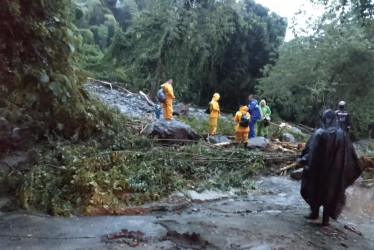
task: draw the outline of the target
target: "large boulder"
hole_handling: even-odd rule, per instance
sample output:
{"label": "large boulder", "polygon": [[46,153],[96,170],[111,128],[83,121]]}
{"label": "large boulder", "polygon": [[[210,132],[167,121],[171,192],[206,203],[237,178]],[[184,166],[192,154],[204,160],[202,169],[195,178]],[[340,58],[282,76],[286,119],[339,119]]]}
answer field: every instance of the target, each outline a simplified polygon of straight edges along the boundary
{"label": "large boulder", "polygon": [[156,136],[160,139],[169,139],[190,140],[198,140],[199,138],[198,134],[188,125],[182,122],[174,120],[165,120],[161,119],[147,125],[145,129],[141,133],[147,136]]}
{"label": "large boulder", "polygon": [[214,144],[226,142],[231,142],[231,140],[229,140],[226,136],[220,135],[209,135],[209,142]]}
{"label": "large boulder", "polygon": [[260,136],[258,137],[250,138],[248,141],[248,147],[251,148],[257,148],[264,149],[266,148],[269,141],[264,137]]}
{"label": "large boulder", "polygon": [[282,141],[285,142],[290,142],[294,144],[296,143],[296,139],[295,139],[294,135],[293,135],[289,133],[284,133],[282,136]]}

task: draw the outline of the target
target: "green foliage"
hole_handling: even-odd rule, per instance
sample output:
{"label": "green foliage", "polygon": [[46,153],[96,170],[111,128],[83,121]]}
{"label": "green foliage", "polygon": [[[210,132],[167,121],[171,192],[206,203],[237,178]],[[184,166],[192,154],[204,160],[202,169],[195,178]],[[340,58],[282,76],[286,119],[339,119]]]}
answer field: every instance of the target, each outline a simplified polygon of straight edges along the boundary
{"label": "green foliage", "polygon": [[374,76],[372,71],[374,54],[372,38],[372,34],[367,34],[365,29],[359,26],[360,25],[353,19],[342,24],[333,21],[323,26],[323,31],[319,36],[299,38],[293,40],[281,47],[279,60],[275,66],[267,65],[263,70],[264,77],[257,88],[260,95],[265,97],[273,107],[284,119],[304,123],[312,127],[317,127],[320,120],[320,115],[324,109],[329,108],[335,109],[340,100],[346,101],[348,111],[352,114],[354,133],[358,136],[366,136],[368,129],[374,122],[373,104],[374,96]]}
{"label": "green foliage", "polygon": [[94,35],[90,29],[79,29],[79,32],[83,39],[83,43],[86,44],[94,44]]}
{"label": "green foliage", "polygon": [[0,45],[0,80],[1,86],[0,90],[1,108],[6,109],[17,115],[7,117],[12,124],[29,122],[33,120],[39,123],[41,130],[49,126],[49,117],[60,104],[67,104],[76,105],[80,100],[80,95],[78,87],[78,80],[80,76],[80,71],[71,67],[71,56],[75,49],[76,40],[74,36],[74,29],[69,20],[70,0],[48,1],[7,1],[2,1],[2,7],[0,11],[0,18],[7,21],[0,23]]}
{"label": "green foliage", "polygon": [[101,64],[105,67],[98,67],[99,75],[108,79],[114,68],[121,68],[123,79],[126,83],[130,83],[130,88],[146,91],[153,97],[161,83],[170,77],[174,79],[176,96],[180,99],[197,103],[206,103],[213,91],[220,91],[223,104],[237,106],[253,88],[259,75],[259,70],[264,64],[268,63],[271,57],[276,57],[276,51],[284,36],[286,25],[285,20],[273,14],[269,15],[268,10],[250,0],[241,2],[229,1],[211,1],[204,3],[196,2],[192,5],[182,1],[175,1],[171,0],[159,1],[152,0],[141,3],[136,1],[137,11],[133,11],[134,15],[131,15],[131,25],[126,28],[126,33],[116,32],[112,45]]}
{"label": "green foliage", "polygon": [[298,142],[302,142],[306,143],[308,140],[310,136],[309,134],[301,133],[293,129],[282,126],[284,127],[270,125],[269,128],[269,138],[272,138],[281,140],[283,139],[283,135],[286,133],[293,135],[296,141]]}
{"label": "green foliage", "polygon": [[[83,39],[85,44],[93,44],[99,45],[102,51],[106,50],[110,44],[110,42],[118,28],[118,24],[112,12],[105,3],[105,1],[97,0],[74,0],[75,19],[75,23],[79,29],[85,33],[80,32],[84,39]],[[92,38],[88,32],[89,30],[92,34]]]}
{"label": "green foliage", "polygon": [[[71,10],[75,8],[71,4],[71,0],[23,1],[19,0],[13,1],[2,1],[0,12],[0,19],[5,21],[0,23],[0,106],[1,114],[14,126],[31,127],[38,138],[57,136],[76,139],[88,137],[106,130],[115,130],[122,126],[117,123],[119,112],[111,109],[90,97],[82,88],[81,83],[86,80],[87,74],[81,70],[78,63],[84,61],[83,66],[87,66],[99,60],[104,55],[92,44],[93,32],[86,28],[79,30],[72,24]],[[106,43],[115,24],[113,16],[104,11],[103,21],[106,25],[103,30],[109,32],[107,37],[103,38]]]}
{"label": "green foliage", "polygon": [[[195,117],[180,116],[179,119],[180,120],[185,123],[191,126],[197,133],[202,134],[208,134],[209,130],[209,120],[199,119]],[[226,135],[233,135],[235,132],[235,123],[228,118],[224,117],[226,118],[219,118],[218,121],[218,133]]]}
{"label": "green foliage", "polygon": [[372,18],[374,15],[374,4],[372,0],[345,0],[341,1],[323,0],[311,0],[311,2],[316,2],[321,3],[327,6],[329,9],[328,13],[333,13],[337,12],[341,14],[340,15],[343,22],[345,18],[346,13],[354,13],[356,17],[358,17],[364,20]]}
{"label": "green foliage", "polygon": [[235,127],[236,125],[234,121],[233,123],[233,116],[226,116],[228,117],[223,117],[218,119],[218,128],[220,133],[226,135],[234,135],[235,133]]}
{"label": "green foliage", "polygon": [[206,189],[216,189],[227,190],[231,188],[240,188],[244,190],[253,186],[254,182],[251,178],[263,170],[264,163],[262,157],[247,150],[233,149],[209,148],[201,144],[178,146],[169,149],[155,147],[148,139],[135,136],[125,131],[117,134],[109,133],[104,136],[78,144],[72,144],[67,141],[56,142],[33,150],[33,154],[44,157],[34,157],[36,164],[31,167],[28,162],[22,169],[31,169],[23,174],[16,171],[3,176],[2,182],[7,183],[8,191],[16,192],[22,206],[27,209],[35,208],[56,215],[68,215],[72,213],[91,213],[95,208],[114,209],[124,205],[134,205],[156,200],[169,194],[174,191],[183,189],[193,186],[200,191]]}
{"label": "green foliage", "polygon": [[370,145],[369,143],[368,149],[371,151],[374,151],[374,141],[372,141]]}

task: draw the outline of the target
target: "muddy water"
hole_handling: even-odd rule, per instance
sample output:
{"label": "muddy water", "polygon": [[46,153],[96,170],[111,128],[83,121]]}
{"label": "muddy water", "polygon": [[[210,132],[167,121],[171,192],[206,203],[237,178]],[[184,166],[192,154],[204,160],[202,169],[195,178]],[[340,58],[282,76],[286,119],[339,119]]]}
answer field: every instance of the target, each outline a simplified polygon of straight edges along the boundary
{"label": "muddy water", "polygon": [[347,189],[346,192],[347,200],[347,204],[343,214],[345,217],[359,221],[365,220],[371,220],[374,224],[374,188],[363,188],[358,186],[354,186]]}

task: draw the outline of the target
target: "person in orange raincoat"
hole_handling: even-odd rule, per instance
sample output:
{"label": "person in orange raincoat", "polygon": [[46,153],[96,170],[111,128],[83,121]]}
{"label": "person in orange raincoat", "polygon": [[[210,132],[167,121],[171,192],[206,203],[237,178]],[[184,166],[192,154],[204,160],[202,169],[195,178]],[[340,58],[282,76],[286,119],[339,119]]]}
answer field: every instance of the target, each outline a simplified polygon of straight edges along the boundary
{"label": "person in orange raincoat", "polygon": [[220,99],[220,95],[217,93],[215,93],[212,98],[211,103],[210,101],[210,105],[209,124],[209,134],[216,134],[217,130],[218,118],[220,114],[220,107],[218,101]]}
{"label": "person in orange raincoat", "polygon": [[164,113],[163,111],[164,119],[167,120],[171,120],[173,119],[172,116],[173,113],[172,104],[173,99],[175,99],[173,88],[172,83],[173,85],[173,81],[174,80],[170,79],[168,81],[161,85],[161,87],[164,91],[166,94],[166,99],[163,105]]}
{"label": "person in orange raincoat", "polygon": [[249,113],[248,112],[248,107],[246,106],[241,106],[239,109],[239,111],[237,111],[234,118],[234,122],[236,122],[235,135],[235,143],[237,144],[241,143],[242,140],[244,144],[244,148],[247,148],[248,140],[248,136],[250,129],[249,125],[249,121],[247,126],[244,126],[240,125],[241,119],[242,121],[242,116],[245,115],[247,116],[248,120],[250,120],[251,117]]}

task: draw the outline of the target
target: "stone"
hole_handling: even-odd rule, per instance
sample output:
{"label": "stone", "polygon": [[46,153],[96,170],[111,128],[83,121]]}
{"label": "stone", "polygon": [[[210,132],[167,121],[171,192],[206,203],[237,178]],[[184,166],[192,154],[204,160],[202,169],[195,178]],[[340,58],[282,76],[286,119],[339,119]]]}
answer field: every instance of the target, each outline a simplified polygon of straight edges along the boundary
{"label": "stone", "polygon": [[299,168],[301,169],[298,169],[294,171],[290,174],[291,178],[297,180],[301,180],[302,178],[303,172],[303,168]]}
{"label": "stone", "polygon": [[264,149],[266,148],[269,141],[264,137],[260,136],[252,138],[251,137],[248,141],[247,147],[248,146],[249,148],[253,147],[251,148],[257,148]]}
{"label": "stone", "polygon": [[165,120],[161,119],[148,124],[146,127],[141,133],[147,136],[156,136],[160,139],[169,139],[190,140],[197,140],[200,138],[198,134],[188,125],[182,122],[174,120]]}
{"label": "stone", "polygon": [[282,136],[282,141],[285,142],[290,142],[294,144],[296,143],[296,139],[295,139],[294,135],[293,135],[289,133],[284,133]]}
{"label": "stone", "polygon": [[6,138],[10,136],[10,131],[11,127],[7,119],[3,117],[0,117],[0,139],[2,138]]}
{"label": "stone", "polygon": [[209,139],[208,137],[209,142],[213,144],[227,142],[231,142],[231,140],[229,140],[226,136],[220,135],[209,135]]}

